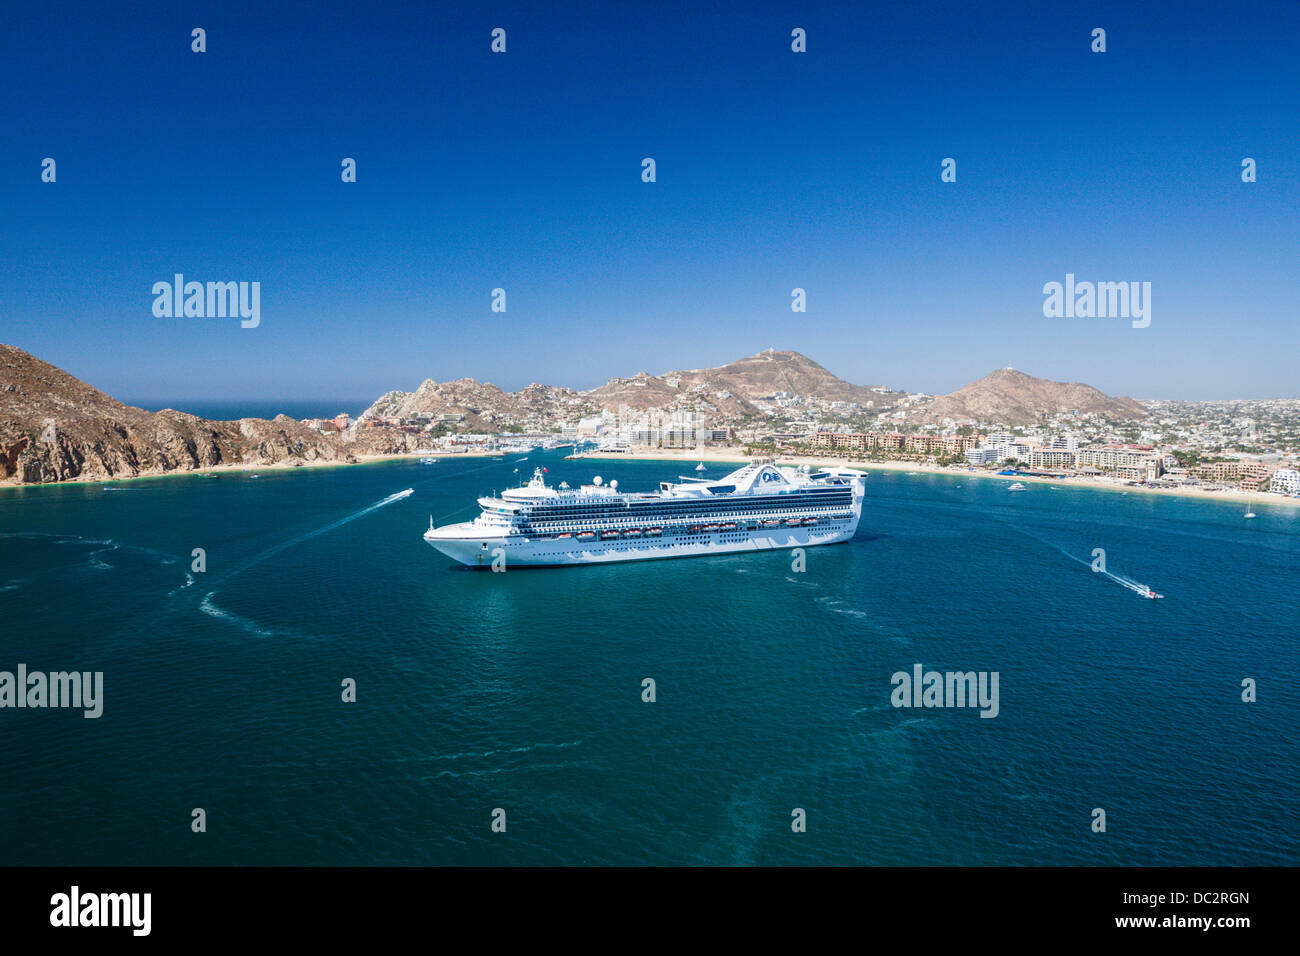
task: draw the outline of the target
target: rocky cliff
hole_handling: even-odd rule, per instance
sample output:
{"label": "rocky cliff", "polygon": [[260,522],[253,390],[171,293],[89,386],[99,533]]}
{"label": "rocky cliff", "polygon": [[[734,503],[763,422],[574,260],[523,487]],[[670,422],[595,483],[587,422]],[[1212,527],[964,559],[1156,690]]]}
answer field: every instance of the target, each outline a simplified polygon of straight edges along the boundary
{"label": "rocky cliff", "polygon": [[63,371],[12,346],[0,345],[0,481],[23,483],[53,482],[74,479],[109,479],[231,465],[261,466],[281,463],[300,464],[316,461],[346,461],[359,456],[407,451],[410,437],[400,433],[325,436],[282,414],[273,420],[212,421],[174,410],[151,412],[124,404]]}

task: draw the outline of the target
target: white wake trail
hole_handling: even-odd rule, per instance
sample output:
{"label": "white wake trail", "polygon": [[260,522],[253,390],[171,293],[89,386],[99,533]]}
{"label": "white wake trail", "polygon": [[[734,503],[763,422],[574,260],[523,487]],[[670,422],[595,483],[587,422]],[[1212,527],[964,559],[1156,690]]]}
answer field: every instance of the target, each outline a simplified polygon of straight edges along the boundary
{"label": "white wake trail", "polygon": [[1015,530],[1055,550],[1074,561],[1136,593],[1145,596],[1152,590],[1147,586],[1128,577],[1111,572],[1102,568],[1094,568],[1092,561],[1074,555],[1059,545],[1016,526]]}
{"label": "white wake trail", "polygon": [[[272,631],[249,619],[238,616],[217,606],[212,600],[221,585],[231,578],[296,545],[342,526],[412,494],[414,490],[409,488],[385,498],[353,513],[319,528],[301,535],[277,545],[236,566],[217,580],[215,587],[205,594],[199,606],[200,611],[210,616],[241,627],[251,634],[262,637],[271,636]],[[186,576],[191,579],[179,591],[193,583],[191,575]]]}
{"label": "white wake trail", "polygon": [[409,488],[383,499],[331,523],[274,546],[238,565],[222,578],[223,580],[247,570],[296,545],[343,526],[390,504],[413,494],[413,489]]}

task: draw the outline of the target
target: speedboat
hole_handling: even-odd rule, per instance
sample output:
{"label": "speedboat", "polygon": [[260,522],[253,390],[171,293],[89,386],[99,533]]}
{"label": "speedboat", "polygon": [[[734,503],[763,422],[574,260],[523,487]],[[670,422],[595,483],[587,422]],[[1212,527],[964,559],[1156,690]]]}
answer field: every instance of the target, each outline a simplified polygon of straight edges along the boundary
{"label": "speedboat", "polygon": [[1015,482],[1010,486],[1008,490],[1012,492],[1018,492],[1025,491],[1026,487],[1023,483]]}

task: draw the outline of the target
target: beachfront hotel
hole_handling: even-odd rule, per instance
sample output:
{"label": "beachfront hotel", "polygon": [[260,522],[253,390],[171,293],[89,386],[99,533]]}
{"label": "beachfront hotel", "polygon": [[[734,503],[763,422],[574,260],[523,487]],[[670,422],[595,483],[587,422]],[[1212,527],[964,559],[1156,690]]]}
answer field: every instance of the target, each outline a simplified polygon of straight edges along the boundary
{"label": "beachfront hotel", "polygon": [[1192,471],[1199,478],[1222,483],[1236,482],[1246,486],[1260,487],[1268,484],[1273,473],[1278,470],[1279,465],[1251,459],[1210,462],[1198,465]]}
{"label": "beachfront hotel", "polygon": [[1278,469],[1271,474],[1269,489],[1272,492],[1284,494],[1300,494],[1300,471],[1295,468],[1288,467]]}
{"label": "beachfront hotel", "polygon": [[1071,470],[1077,466],[1077,451],[1058,448],[1036,448],[1031,448],[1023,459],[1029,467],[1051,471]]}
{"label": "beachfront hotel", "polygon": [[1130,480],[1149,481],[1160,477],[1163,471],[1163,456],[1156,453],[1152,446],[1103,445],[1099,447],[1079,449],[1076,453],[1076,466],[1081,469],[1090,468],[1112,472],[1118,477]]}
{"label": "beachfront hotel", "polygon": [[872,450],[906,451],[918,454],[937,455],[959,455],[977,447],[985,438],[979,435],[938,435],[871,432],[857,433],[837,433],[821,431],[811,437],[810,444],[813,450],[861,453]]}

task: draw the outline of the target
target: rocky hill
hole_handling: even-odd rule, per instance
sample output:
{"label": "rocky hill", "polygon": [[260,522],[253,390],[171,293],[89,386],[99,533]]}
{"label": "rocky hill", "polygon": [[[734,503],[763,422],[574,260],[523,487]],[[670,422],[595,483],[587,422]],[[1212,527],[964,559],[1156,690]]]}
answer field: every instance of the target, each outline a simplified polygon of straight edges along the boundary
{"label": "rocky hill", "polygon": [[424,415],[436,418],[444,416],[461,421],[470,431],[493,431],[503,426],[537,419],[558,420],[579,417],[599,409],[572,389],[534,384],[511,394],[490,383],[480,383],[470,377],[444,383],[426,380],[413,392],[389,391],[363,412],[362,417],[416,419]]}
{"label": "rocky hill", "polygon": [[467,428],[489,430],[504,423],[544,420],[551,421],[572,420],[604,410],[615,412],[625,406],[636,410],[688,408],[710,415],[732,418],[759,413],[759,403],[778,393],[797,395],[806,400],[855,403],[878,410],[896,400],[900,393],[887,394],[840,379],[812,360],[796,352],[770,350],[716,368],[675,371],[656,376],[644,371],[628,377],[616,377],[591,391],[579,392],[569,388],[534,384],[514,393],[469,378],[440,384],[428,379],[414,392],[392,391],[379,398],[363,415],[369,417],[417,418],[422,415],[462,417]]}
{"label": "rocky hill", "polygon": [[678,379],[685,385],[703,384],[711,391],[728,391],[750,403],[782,392],[824,402],[847,402],[865,405],[869,402],[881,403],[882,393],[869,386],[855,385],[837,377],[815,361],[797,352],[770,349],[716,368],[668,373],[663,379]]}
{"label": "rocky hill", "polygon": [[643,371],[629,377],[617,377],[585,394],[587,398],[602,408],[615,412],[623,406],[642,411],[652,408],[666,409],[682,405],[697,405],[703,410],[715,409],[722,414],[745,414],[755,410],[749,402],[734,399],[729,402],[724,398],[714,395],[717,405],[710,401],[710,395],[704,390],[683,389],[679,383],[668,384],[671,376],[655,376]]}
{"label": "rocky hill", "polygon": [[587,394],[603,406],[612,410],[622,403],[639,410],[654,407],[666,408],[675,402],[733,417],[758,411],[759,403],[781,393],[819,402],[845,402],[878,409],[889,402],[888,396],[868,386],[855,385],[839,378],[814,361],[797,352],[770,350],[715,368],[673,371],[655,377],[643,372],[631,378],[617,378]]}
{"label": "rocky hill", "polygon": [[1027,425],[1058,415],[1073,412],[1098,415],[1110,419],[1145,418],[1148,413],[1142,405],[1128,397],[1111,397],[1096,389],[1081,383],[1063,383],[1037,378],[1009,368],[998,370],[947,395],[940,396],[915,414],[920,421],[939,422],[948,419],[958,422],[999,423],[1010,425]]}
{"label": "rocky hill", "polygon": [[253,466],[326,460],[345,461],[360,454],[376,454],[404,450],[408,440],[403,433],[358,435],[356,441],[345,441],[343,436],[324,436],[283,415],[271,420],[249,418],[221,423],[170,409],[155,412],[128,406],[67,373],[12,346],[0,345],[0,481],[23,483],[51,482],[78,478],[105,479],[240,464]]}

